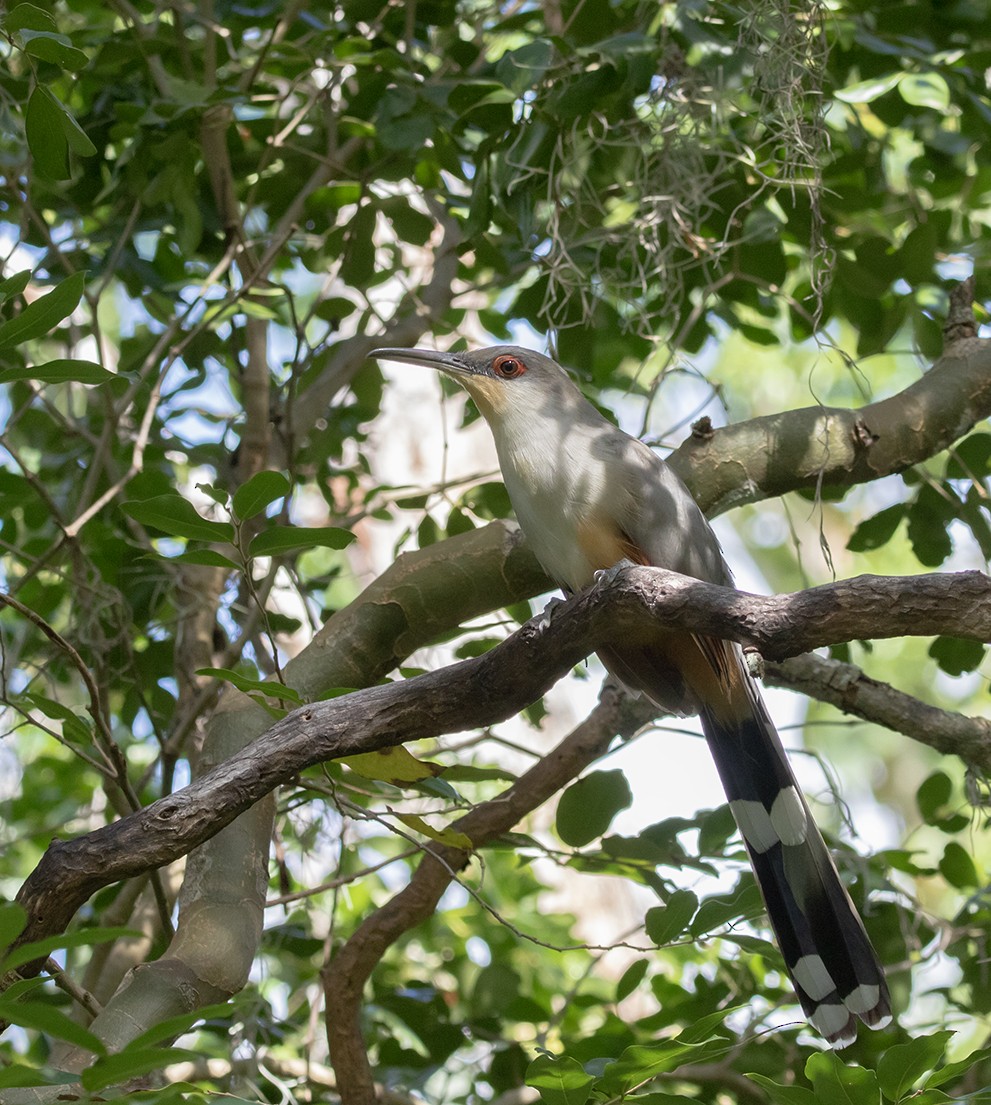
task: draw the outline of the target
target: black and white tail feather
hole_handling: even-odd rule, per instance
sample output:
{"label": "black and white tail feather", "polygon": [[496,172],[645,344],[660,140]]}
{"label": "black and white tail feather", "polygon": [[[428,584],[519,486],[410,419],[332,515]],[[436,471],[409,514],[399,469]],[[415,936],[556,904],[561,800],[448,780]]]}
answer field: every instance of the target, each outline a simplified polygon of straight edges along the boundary
{"label": "black and white tail feather", "polygon": [[790,976],[807,1019],[833,1047],[842,1048],[855,1040],[857,1018],[873,1028],[882,1028],[891,1021],[890,999],[882,968],[795,779],[774,726],[752,681],[744,674],[750,716],[741,716],[739,695],[733,720],[703,708],[700,720],[748,854]]}

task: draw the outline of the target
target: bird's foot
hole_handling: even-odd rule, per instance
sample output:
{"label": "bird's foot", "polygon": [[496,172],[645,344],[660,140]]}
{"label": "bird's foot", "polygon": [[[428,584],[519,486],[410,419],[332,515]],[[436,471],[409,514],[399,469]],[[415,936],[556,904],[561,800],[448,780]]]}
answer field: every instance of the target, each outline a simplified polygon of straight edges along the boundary
{"label": "bird's foot", "polygon": [[594,572],[594,579],[596,583],[606,585],[611,584],[624,569],[639,567],[635,562],[627,558],[623,558],[611,567]]}
{"label": "bird's foot", "polygon": [[549,627],[555,612],[566,604],[567,600],[554,596],[548,602],[541,613],[535,617],[535,622],[537,629],[543,631]]}
{"label": "bird's foot", "polygon": [[743,653],[748,672],[752,678],[759,680],[763,680],[765,672],[764,658],[756,647],[752,646],[743,646]]}

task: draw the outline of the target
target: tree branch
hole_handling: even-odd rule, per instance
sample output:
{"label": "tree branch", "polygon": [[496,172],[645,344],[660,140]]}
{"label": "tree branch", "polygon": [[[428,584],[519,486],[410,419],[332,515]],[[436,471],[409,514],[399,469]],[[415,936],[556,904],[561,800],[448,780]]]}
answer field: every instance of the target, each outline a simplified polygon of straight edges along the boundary
{"label": "tree branch", "polygon": [[658,569],[632,568],[596,585],[555,611],[553,619],[534,619],[488,653],[412,679],[374,687],[293,711],[241,751],[184,788],[116,822],[73,840],[54,841],[17,896],[30,917],[20,943],[63,931],[78,906],[100,887],[163,865],[199,845],[304,768],[323,761],[496,723],[513,715],[547,691],[553,682],[592,651],[663,623],[674,628],[723,636],[754,645],[771,658],[852,639],[940,632],[985,640],[991,637],[991,579],[978,572],[898,578],[866,576],[789,595],[765,598],[707,584]]}
{"label": "tree branch", "polygon": [[885,683],[873,679],[853,665],[810,654],[766,665],[765,678],[769,684],[793,690],[830,704],[843,712],[885,727],[931,747],[940,753],[956,755],[984,774],[991,774],[991,720],[981,717],[970,717],[929,705]]}
{"label": "tree branch", "polygon": [[846,487],[898,473],[939,453],[991,414],[991,341],[966,338],[948,343],[943,356],[917,381],[897,394],[858,409],[819,406],[803,408],[741,422],[717,430],[694,434],[667,458],[692,491],[707,514],[712,517],[739,505],[822,485]]}
{"label": "tree branch", "polygon": [[[983,641],[991,640],[991,577],[977,571],[897,577],[864,575],[791,593],[763,596],[710,584],[660,568],[632,568],[622,571],[608,587],[609,609],[619,631],[628,616],[627,632],[644,628],[640,619],[644,610],[657,621],[675,628],[731,639],[756,648],[766,659],[779,660],[818,648],[855,640],[944,635]],[[579,600],[597,607],[605,588],[594,587]]]}

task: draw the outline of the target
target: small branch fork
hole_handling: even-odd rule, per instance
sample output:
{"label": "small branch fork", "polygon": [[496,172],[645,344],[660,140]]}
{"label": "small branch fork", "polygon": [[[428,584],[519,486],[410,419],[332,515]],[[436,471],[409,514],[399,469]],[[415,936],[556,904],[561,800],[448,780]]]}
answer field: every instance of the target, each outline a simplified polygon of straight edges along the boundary
{"label": "small branch fork", "polygon": [[[54,841],[17,896],[29,917],[20,944],[64,931],[78,907],[100,888],[169,863],[210,838],[239,815],[306,767],[328,760],[497,723],[513,715],[545,693],[556,680],[596,649],[660,621],[674,628],[726,637],[756,647],[771,660],[854,639],[941,634],[983,640],[991,639],[991,579],[980,572],[903,577],[864,576],[788,595],[761,597],[705,583],[664,570],[635,567],[620,572],[558,608],[551,619],[535,618],[488,653],[412,679],[378,686],[300,708],[279,721],[239,753],[184,788],[116,822],[69,841]],[[991,772],[991,725],[978,732],[976,719],[959,745],[945,734],[941,750],[960,753],[977,769]]]}

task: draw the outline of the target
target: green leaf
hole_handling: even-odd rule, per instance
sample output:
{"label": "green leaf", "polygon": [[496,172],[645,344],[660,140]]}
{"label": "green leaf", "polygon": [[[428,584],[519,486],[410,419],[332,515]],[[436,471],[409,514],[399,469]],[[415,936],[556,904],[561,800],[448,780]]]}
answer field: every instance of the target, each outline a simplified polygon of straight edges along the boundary
{"label": "green leaf", "polygon": [[226,509],[230,501],[230,497],[226,488],[203,482],[198,482],[194,487],[209,497],[212,501]]}
{"label": "green leaf", "polygon": [[563,841],[573,847],[582,847],[607,831],[616,813],[632,804],[632,795],[624,773],[620,770],[594,771],[571,785],[560,797],[556,817],[556,826],[558,834]]}
{"label": "green leaf", "polygon": [[720,1009],[715,1012],[694,1020],[682,1030],[678,1037],[679,1043],[703,1043],[715,1037],[715,1030],[723,1027],[726,1018],[739,1009],[746,1008],[742,1005],[738,1005]]}
{"label": "green leaf", "polygon": [[450,847],[471,851],[472,847],[472,841],[466,834],[451,828],[436,829],[418,815],[392,812],[397,819],[408,827],[432,840]]}
{"label": "green leaf", "polygon": [[[476,105],[492,102],[501,103],[513,103],[516,98],[515,93],[498,81],[484,80],[462,80],[452,90],[448,100],[449,107],[460,115],[471,110]],[[506,60],[505,54],[497,67],[497,73]]]}
{"label": "green leaf", "polygon": [[87,54],[73,46],[67,36],[47,30],[43,31],[31,31],[25,30],[21,36],[25,51],[30,55],[70,70],[78,70],[84,68],[88,61]]}
{"label": "green leaf", "polygon": [[929,776],[919,787],[916,794],[916,801],[923,820],[928,824],[937,824],[941,817],[945,816],[946,812],[944,808],[950,800],[953,789],[953,783],[949,776],[943,771],[936,771]]}
{"label": "green leaf", "polygon": [[104,1054],[105,1048],[102,1041],[92,1033],[72,1020],[59,1009],[45,1002],[32,1000],[12,1000],[5,997],[0,999],[0,1017],[22,1027],[34,1029],[70,1043],[99,1055]]}
{"label": "green leaf", "polygon": [[83,1072],[80,1079],[86,1089],[93,1092],[157,1070],[184,1060],[195,1062],[201,1058],[201,1053],[179,1048],[136,1048],[130,1047],[98,1060]]}
{"label": "green leaf", "polygon": [[30,282],[31,272],[30,268],[11,275],[4,279],[0,280],[0,302],[4,302],[12,296],[21,294]]}
{"label": "green leaf", "polygon": [[57,25],[50,13],[30,3],[25,2],[17,5],[3,18],[2,23],[5,30],[12,34],[18,31],[27,29],[37,31],[57,31]]}
{"label": "green leaf", "polygon": [[64,180],[70,178],[69,147],[63,124],[63,111],[61,105],[47,88],[38,85],[30,95],[25,115],[25,128],[28,145],[36,166],[43,175],[55,180]]}
{"label": "green leaf", "polygon": [[643,957],[634,961],[624,972],[617,984],[615,999],[617,1003],[622,1001],[636,989],[645,976],[649,966],[647,958]]}
{"label": "green leaf", "polygon": [[460,796],[453,786],[447,781],[445,772],[445,777],[433,777],[421,780],[410,785],[423,794],[441,799],[448,803],[459,803],[461,800]]}
{"label": "green leaf", "polygon": [[512,512],[512,506],[503,483],[499,482],[490,482],[476,485],[467,491],[462,497],[461,502],[476,514],[483,518],[492,519],[508,517]]}
{"label": "green leaf", "polygon": [[952,554],[952,544],[948,529],[957,514],[952,493],[948,491],[941,493],[926,483],[920,490],[915,502],[909,506],[907,533],[919,562],[928,567],[938,567]]}
{"label": "green leaf", "polygon": [[485,782],[492,781],[503,782],[515,780],[516,776],[510,771],[504,768],[492,767],[480,767],[467,764],[455,764],[445,768],[444,777],[453,782]]}
{"label": "green leaf", "polygon": [[935,659],[941,669],[952,676],[956,676],[977,670],[984,658],[986,648],[980,641],[950,637],[937,637],[931,644],[928,651],[929,656]]}
{"label": "green leaf", "polygon": [[900,71],[883,76],[857,82],[835,92],[835,98],[843,102],[852,103],[869,103],[883,95],[898,85],[904,75]]}
{"label": "green leaf", "polygon": [[289,552],[316,547],[325,547],[333,549],[343,549],[355,540],[355,535],[346,529],[335,527],[313,527],[275,526],[255,536],[249,544],[248,555],[252,557],[277,555]]}
{"label": "green leaf", "polygon": [[903,277],[912,286],[934,282],[934,266],[936,262],[938,250],[938,241],[937,228],[934,220],[928,219],[914,228],[907,236],[898,251],[898,255]]}
{"label": "green leaf", "polygon": [[912,1039],[909,1043],[895,1045],[887,1049],[877,1064],[877,1079],[882,1092],[891,1102],[899,1102],[910,1094],[913,1086],[929,1071],[933,1070],[944,1055],[947,1043],[954,1033],[950,1031],[942,1031]]}
{"label": "green leaf", "polygon": [[744,1076],[763,1088],[774,1105],[818,1105],[818,1100],[815,1094],[807,1088],[791,1085],[782,1085],[761,1074],[750,1072]]}
{"label": "green leaf", "polygon": [[11,983],[0,1000],[11,1002],[18,1001],[43,989],[45,980],[40,977],[29,977]]}
{"label": "green leaf", "polygon": [[980,1063],[984,1063],[991,1059],[991,1047],[986,1047],[973,1052],[965,1058],[949,1063],[935,1071],[926,1080],[924,1084],[927,1090],[961,1078],[971,1071]]}
{"label": "green leaf", "polygon": [[496,65],[495,73],[501,82],[518,95],[528,91],[544,74],[554,58],[555,48],[550,39],[536,39],[503,54]]}
{"label": "green leaf", "polygon": [[230,683],[245,694],[257,693],[277,699],[303,705],[303,700],[298,692],[282,683],[273,680],[269,681],[253,679],[230,669],[215,667],[196,669],[196,675],[216,678]]}
{"label": "green leaf", "polygon": [[669,1040],[655,1044],[630,1046],[624,1049],[617,1060],[607,1064],[596,1089],[614,1095],[626,1094],[661,1073],[667,1073],[689,1060],[690,1056],[700,1049],[695,1045],[683,1044],[676,1040]]}
{"label": "green leaf", "polygon": [[[96,147],[81,128],[72,113],[44,86],[37,86],[30,96],[25,116],[25,129],[29,146],[36,165],[42,173],[56,180],[68,179],[71,174],[68,154],[70,150],[82,156],[93,156],[96,152]],[[70,46],[69,60],[73,59],[75,52]]]}
{"label": "green leaf", "polygon": [[589,1098],[591,1086],[594,1080],[575,1059],[567,1056],[557,1057],[544,1054],[534,1059],[527,1068],[525,1079],[527,1085],[538,1090],[545,1105],[585,1105]]}
{"label": "green leaf", "polygon": [[923,74],[905,74],[898,83],[899,93],[904,101],[911,105],[931,108],[940,112],[946,111],[950,104],[950,94],[948,86],[944,78],[938,74],[930,72]]}
{"label": "green leaf", "polygon": [[950,840],[945,846],[943,855],[939,863],[939,870],[950,884],[960,889],[970,889],[983,885],[983,881],[970,854],[958,843]]}
{"label": "green leaf", "polygon": [[23,930],[27,921],[27,915],[24,909],[15,901],[0,902],[0,952],[7,948]]}
{"label": "green leaf", "polygon": [[30,340],[42,337],[49,333],[77,307],[84,289],[86,273],[76,272],[43,296],[26,306],[20,314],[0,325],[0,351]]}
{"label": "green leaf", "polygon": [[726,803],[713,810],[706,811],[700,815],[700,825],[698,847],[701,856],[723,855],[728,842],[738,830],[730,808]]}
{"label": "green leaf", "polygon": [[683,933],[695,915],[698,905],[698,898],[692,891],[683,889],[672,892],[665,906],[651,908],[646,912],[645,927],[648,938],[659,946],[667,945]]}
{"label": "green leaf", "polygon": [[491,637],[476,638],[466,641],[457,647],[454,654],[457,659],[464,659],[476,657],[484,654],[500,643],[501,638]]}
{"label": "green leaf", "polygon": [[35,707],[45,716],[54,720],[65,721],[77,718],[73,710],[58,701],[36,693],[25,693],[22,697],[22,701],[26,702]]}
{"label": "green leaf", "polygon": [[123,511],[141,524],[155,528],[173,536],[196,540],[231,543],[234,537],[234,528],[230,523],[213,521],[202,518],[191,503],[176,491],[142,500],[132,500],[122,504]]}
{"label": "green leaf", "polygon": [[60,105],[62,112],[61,119],[64,133],[70,149],[79,156],[89,157],[95,155],[97,151],[95,146],[82,129],[76,119],[64,106]]}
{"label": "green leaf", "polygon": [[136,1049],[147,1049],[152,1045],[161,1041],[174,1039],[188,1031],[199,1022],[216,1018],[228,1017],[238,1008],[232,1001],[224,1001],[202,1007],[159,1021],[130,1041],[125,1050]]}
{"label": "green leaf", "polygon": [[236,490],[232,499],[232,508],[236,517],[243,522],[262,512],[270,503],[288,496],[291,486],[289,480],[282,472],[266,470],[257,473]]}
{"label": "green leaf", "polygon": [[[365,286],[374,273],[376,248],[374,238],[377,217],[375,207],[367,202],[351,218],[348,224],[347,242],[340,268],[340,277],[345,286],[356,288]],[[397,133],[403,136],[401,143],[416,141],[410,119],[405,118],[396,129]],[[432,130],[429,120],[422,121]]]}
{"label": "green leaf", "polygon": [[810,1057],[805,1066],[805,1074],[813,1086],[814,1095],[819,1105],[879,1105],[879,1092],[877,1077],[873,1071],[860,1067],[846,1066],[833,1052],[820,1052]]}
{"label": "green leaf", "polygon": [[874,550],[883,546],[889,542],[906,513],[906,504],[896,504],[879,512],[870,518],[859,523],[847,543],[847,549],[857,552]]}
{"label": "green leaf", "polygon": [[947,479],[964,479],[969,481],[991,475],[991,433],[974,433],[954,446],[947,462],[946,475]]}
{"label": "green leaf", "polygon": [[79,1076],[65,1072],[54,1071],[49,1068],[39,1069],[15,1062],[0,1069],[0,1089],[19,1087],[30,1087],[54,1085],[67,1085],[77,1081]]}
{"label": "green leaf", "polygon": [[444,766],[419,760],[401,745],[358,755],[343,757],[339,761],[367,779],[380,780],[399,786],[405,783],[415,782],[440,775],[444,770]]}
{"label": "green leaf", "polygon": [[57,701],[38,694],[27,693],[22,696],[22,700],[38,709],[44,716],[62,722],[62,738],[76,744],[87,744],[91,742],[92,732],[89,722],[79,717],[72,709]]}
{"label": "green leaf", "polygon": [[691,926],[691,935],[696,937],[710,933],[730,922],[743,918],[753,918],[763,911],[763,902],[755,882],[749,877],[743,880],[740,888],[726,894],[710,896],[702,902]]}
{"label": "green leaf", "polygon": [[21,380],[33,380],[48,384],[59,384],[69,382],[77,382],[90,385],[100,384],[121,378],[96,363],[84,360],[58,359],[34,366],[16,367],[0,371],[0,384]]}
{"label": "green leaf", "polygon": [[20,945],[0,961],[0,969],[6,971],[15,969],[28,962],[48,956],[55,950],[90,946],[123,938],[132,938],[142,935],[139,931],[121,926],[113,927],[96,927],[80,929],[70,933],[63,933]]}
{"label": "green leaf", "polygon": [[334,328],[345,318],[357,310],[357,306],[349,299],[342,297],[331,297],[321,300],[312,310],[315,317],[332,324]]}

